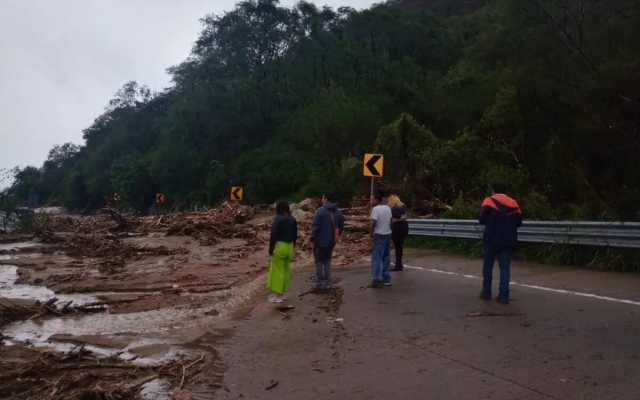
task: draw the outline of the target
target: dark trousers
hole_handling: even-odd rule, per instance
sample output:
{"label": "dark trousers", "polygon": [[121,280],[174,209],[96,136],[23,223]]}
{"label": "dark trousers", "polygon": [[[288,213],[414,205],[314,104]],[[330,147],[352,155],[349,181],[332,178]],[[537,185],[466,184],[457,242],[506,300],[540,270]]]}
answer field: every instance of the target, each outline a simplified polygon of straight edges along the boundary
{"label": "dark trousers", "polygon": [[392,240],[394,245],[395,253],[395,267],[400,269],[403,265],[403,245],[405,240],[408,235],[408,221],[398,221],[393,224],[392,229]]}
{"label": "dark trousers", "polygon": [[318,289],[329,289],[331,286],[331,270],[332,254],[335,247],[320,247],[316,246],[314,249],[314,259],[316,280],[315,287]]}
{"label": "dark trousers", "polygon": [[485,242],[483,245],[484,254],[483,271],[483,286],[482,293],[491,297],[492,287],[493,267],[496,259],[497,259],[500,271],[499,293],[498,296],[503,299],[509,299],[510,268],[512,248],[508,247],[490,244]]}

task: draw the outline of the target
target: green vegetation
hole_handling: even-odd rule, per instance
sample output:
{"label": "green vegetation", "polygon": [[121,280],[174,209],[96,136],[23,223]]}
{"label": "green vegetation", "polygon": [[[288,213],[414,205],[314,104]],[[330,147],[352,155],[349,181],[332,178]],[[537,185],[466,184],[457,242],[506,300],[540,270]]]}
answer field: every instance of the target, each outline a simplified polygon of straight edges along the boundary
{"label": "green vegetation", "polygon": [[90,201],[120,192],[124,205],[144,213],[152,206],[155,192],[166,192],[168,206],[214,203],[228,196],[230,185],[244,186],[245,200],[252,203],[315,195],[330,187],[346,197],[367,191],[368,183],[361,175],[363,153],[375,150],[386,154],[384,183],[399,190],[405,199],[419,199],[452,206],[449,216],[471,216],[491,181],[503,180],[520,202],[527,218],[639,220],[640,169],[635,166],[640,149],[640,7],[636,0],[565,1],[549,0],[418,0],[376,5],[366,10],[320,8],[304,1],[291,8],[281,7],[276,0],[245,0],[228,13],[203,17],[203,28],[187,61],[168,69],[174,84],[158,94],[132,81],[124,85],[84,134],[85,144],[55,146],[43,166],[13,170],[14,184],[7,194],[18,204],[33,192],[43,201],[80,209]]}

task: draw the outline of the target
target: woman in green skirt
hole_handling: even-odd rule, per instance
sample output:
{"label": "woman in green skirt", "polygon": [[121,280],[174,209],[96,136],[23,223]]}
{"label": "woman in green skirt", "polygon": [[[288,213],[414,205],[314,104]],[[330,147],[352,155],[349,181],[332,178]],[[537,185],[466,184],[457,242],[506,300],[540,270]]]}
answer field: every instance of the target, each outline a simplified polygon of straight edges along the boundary
{"label": "woman in green skirt", "polygon": [[290,288],[291,277],[290,264],[294,256],[294,250],[297,239],[297,221],[292,217],[289,206],[286,202],[279,202],[276,206],[276,216],[272,222],[270,243],[269,248],[269,254],[271,258],[270,270],[268,275],[267,286],[275,295],[269,299],[269,302],[276,303],[281,303],[285,300],[284,295]]}

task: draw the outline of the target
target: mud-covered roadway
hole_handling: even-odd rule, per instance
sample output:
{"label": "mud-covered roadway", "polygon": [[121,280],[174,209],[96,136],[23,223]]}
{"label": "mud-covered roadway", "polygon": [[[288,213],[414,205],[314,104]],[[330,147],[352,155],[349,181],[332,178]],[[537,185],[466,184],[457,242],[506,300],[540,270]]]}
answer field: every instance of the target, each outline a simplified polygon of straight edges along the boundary
{"label": "mud-covered roadway", "polygon": [[[226,203],[210,210],[139,217],[121,214],[112,209],[92,217],[62,216],[39,217],[35,234],[0,236],[0,349],[0,398],[25,399],[48,398],[116,399],[121,398],[209,398],[212,391],[219,389],[225,368],[217,355],[217,346],[227,337],[236,317],[262,301],[266,294],[264,283],[269,264],[267,251],[269,230],[273,211],[270,207],[250,207],[232,203]],[[336,254],[335,265],[347,265],[368,253],[366,206],[347,210],[347,226],[344,242]],[[306,200],[292,208],[299,223],[300,238],[294,268],[310,264],[311,247],[308,238],[311,218],[317,206],[315,200]]]}

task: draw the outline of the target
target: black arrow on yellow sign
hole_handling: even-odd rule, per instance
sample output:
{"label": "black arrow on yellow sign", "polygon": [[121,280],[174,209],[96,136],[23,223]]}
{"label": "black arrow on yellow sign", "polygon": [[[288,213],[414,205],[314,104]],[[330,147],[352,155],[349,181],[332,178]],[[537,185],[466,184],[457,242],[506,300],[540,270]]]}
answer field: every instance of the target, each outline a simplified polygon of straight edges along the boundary
{"label": "black arrow on yellow sign", "polygon": [[155,197],[156,204],[157,203],[163,203],[165,199],[165,195],[162,193],[157,193]]}
{"label": "black arrow on yellow sign", "polygon": [[232,187],[231,192],[231,199],[234,200],[242,200],[243,194],[243,188],[241,187]]}
{"label": "black arrow on yellow sign", "polygon": [[364,160],[364,176],[371,177],[381,177],[383,173],[383,155],[377,154],[366,154]]}

